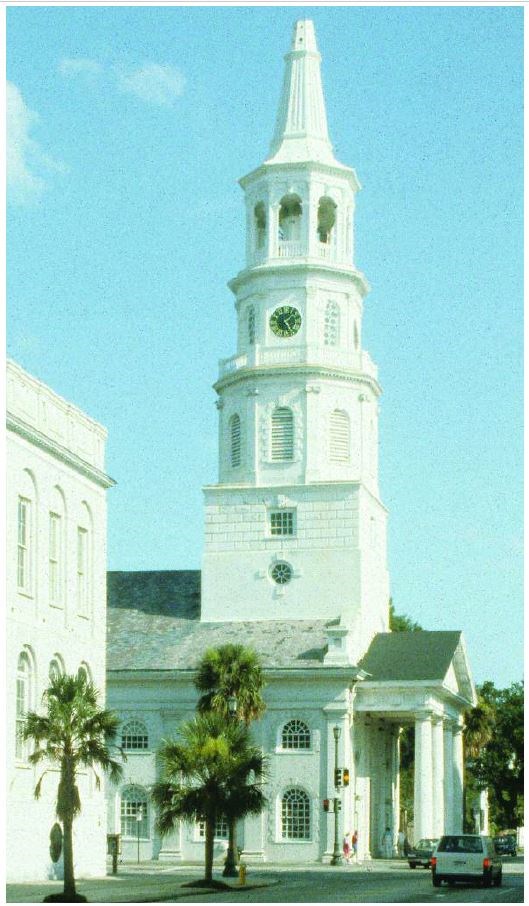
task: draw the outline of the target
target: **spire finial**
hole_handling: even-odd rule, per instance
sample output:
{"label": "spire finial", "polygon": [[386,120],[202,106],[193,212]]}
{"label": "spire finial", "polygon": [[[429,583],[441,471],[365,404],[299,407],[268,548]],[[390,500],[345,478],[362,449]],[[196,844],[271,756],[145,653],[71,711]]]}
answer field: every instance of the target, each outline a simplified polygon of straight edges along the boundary
{"label": "spire finial", "polygon": [[303,19],[297,21],[294,26],[291,49],[285,56],[286,63],[282,94],[269,158],[267,162],[314,161],[336,164],[331,143],[329,138],[320,69],[320,56],[317,46],[313,20]]}

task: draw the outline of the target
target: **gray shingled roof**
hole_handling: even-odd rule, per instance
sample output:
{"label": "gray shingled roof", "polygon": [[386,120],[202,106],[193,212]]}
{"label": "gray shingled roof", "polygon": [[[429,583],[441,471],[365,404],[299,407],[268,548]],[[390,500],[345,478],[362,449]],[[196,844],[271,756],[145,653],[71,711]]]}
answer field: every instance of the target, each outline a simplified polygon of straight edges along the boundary
{"label": "gray shingled roof", "polygon": [[359,665],[364,670],[371,675],[367,680],[380,681],[443,680],[453,659],[461,638],[461,631],[420,631],[385,633],[377,634]]}
{"label": "gray shingled roof", "polygon": [[108,600],[107,623],[107,654],[109,670],[170,670],[195,668],[205,650],[228,642],[245,644],[255,649],[261,656],[264,667],[293,667],[322,666],[327,644],[326,621],[259,621],[212,623],[200,623],[200,571],[109,572],[107,578]]}
{"label": "gray shingled roof", "polygon": [[[200,571],[155,571],[151,572],[108,572],[107,653],[109,670],[187,670],[195,668],[205,650],[228,642],[245,644],[255,649],[261,656],[264,667],[323,667],[323,659],[327,649],[326,620],[256,621],[209,623],[200,622]],[[460,642],[461,632],[417,632],[377,633],[359,666],[369,674],[368,681],[443,680]]]}

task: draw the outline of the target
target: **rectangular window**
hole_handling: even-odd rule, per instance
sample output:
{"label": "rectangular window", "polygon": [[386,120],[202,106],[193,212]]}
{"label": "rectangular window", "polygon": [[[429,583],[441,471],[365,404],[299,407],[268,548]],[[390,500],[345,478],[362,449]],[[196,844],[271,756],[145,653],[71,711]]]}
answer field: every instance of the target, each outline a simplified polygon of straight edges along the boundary
{"label": "rectangular window", "polygon": [[295,532],[295,510],[279,510],[270,512],[270,536],[293,536]]}
{"label": "rectangular window", "polygon": [[28,591],[30,583],[30,512],[31,504],[29,500],[20,496],[18,499],[18,528],[17,569],[17,584],[19,589]]}
{"label": "rectangular window", "polygon": [[86,529],[78,526],[77,537],[77,595],[78,613],[84,616],[88,616],[88,533]]}
{"label": "rectangular window", "polygon": [[62,595],[61,590],[61,518],[57,513],[49,512],[49,600],[51,604],[57,605],[61,604]]}
{"label": "rectangular window", "polygon": [[[228,839],[229,835],[229,829],[227,820],[223,815],[216,820],[214,836],[215,839]],[[199,839],[205,839],[206,829],[205,821],[199,821],[198,826],[198,833]]]}

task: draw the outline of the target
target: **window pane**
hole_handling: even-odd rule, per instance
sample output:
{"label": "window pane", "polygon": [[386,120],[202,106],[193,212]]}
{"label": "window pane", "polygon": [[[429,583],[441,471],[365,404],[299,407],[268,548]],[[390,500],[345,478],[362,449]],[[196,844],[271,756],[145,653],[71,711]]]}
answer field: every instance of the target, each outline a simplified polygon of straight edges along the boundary
{"label": "window pane", "polygon": [[282,747],[286,749],[310,749],[310,731],[307,725],[303,722],[299,720],[291,720],[284,726],[282,734]]}
{"label": "window pane", "polygon": [[148,733],[145,724],[139,721],[130,721],[123,727],[122,734],[122,748],[128,750],[144,750],[148,749]]}
{"label": "window pane", "polygon": [[276,536],[292,536],[294,533],[294,510],[283,510],[270,513],[270,534]]}
{"label": "window pane", "polygon": [[149,824],[148,801],[146,791],[139,787],[134,786],[123,790],[121,801],[121,833],[123,837],[149,839]]}

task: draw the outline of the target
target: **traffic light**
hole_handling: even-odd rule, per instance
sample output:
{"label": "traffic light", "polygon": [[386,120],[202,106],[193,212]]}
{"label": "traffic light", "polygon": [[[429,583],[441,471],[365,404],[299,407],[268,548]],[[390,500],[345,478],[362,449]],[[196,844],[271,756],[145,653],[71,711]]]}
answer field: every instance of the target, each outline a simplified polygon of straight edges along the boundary
{"label": "traffic light", "polygon": [[342,770],[338,768],[337,767],[334,771],[334,784],[335,788],[340,788],[342,785]]}
{"label": "traffic light", "polygon": [[330,800],[328,799],[323,799],[323,808],[325,812],[329,812],[330,808]]}
{"label": "traffic light", "polygon": [[342,773],[343,779],[343,786],[346,787],[349,785],[350,779],[350,773],[348,768],[344,768]]}
{"label": "traffic light", "polygon": [[340,812],[342,807],[341,799],[339,798],[335,798],[335,808],[336,812]]}

